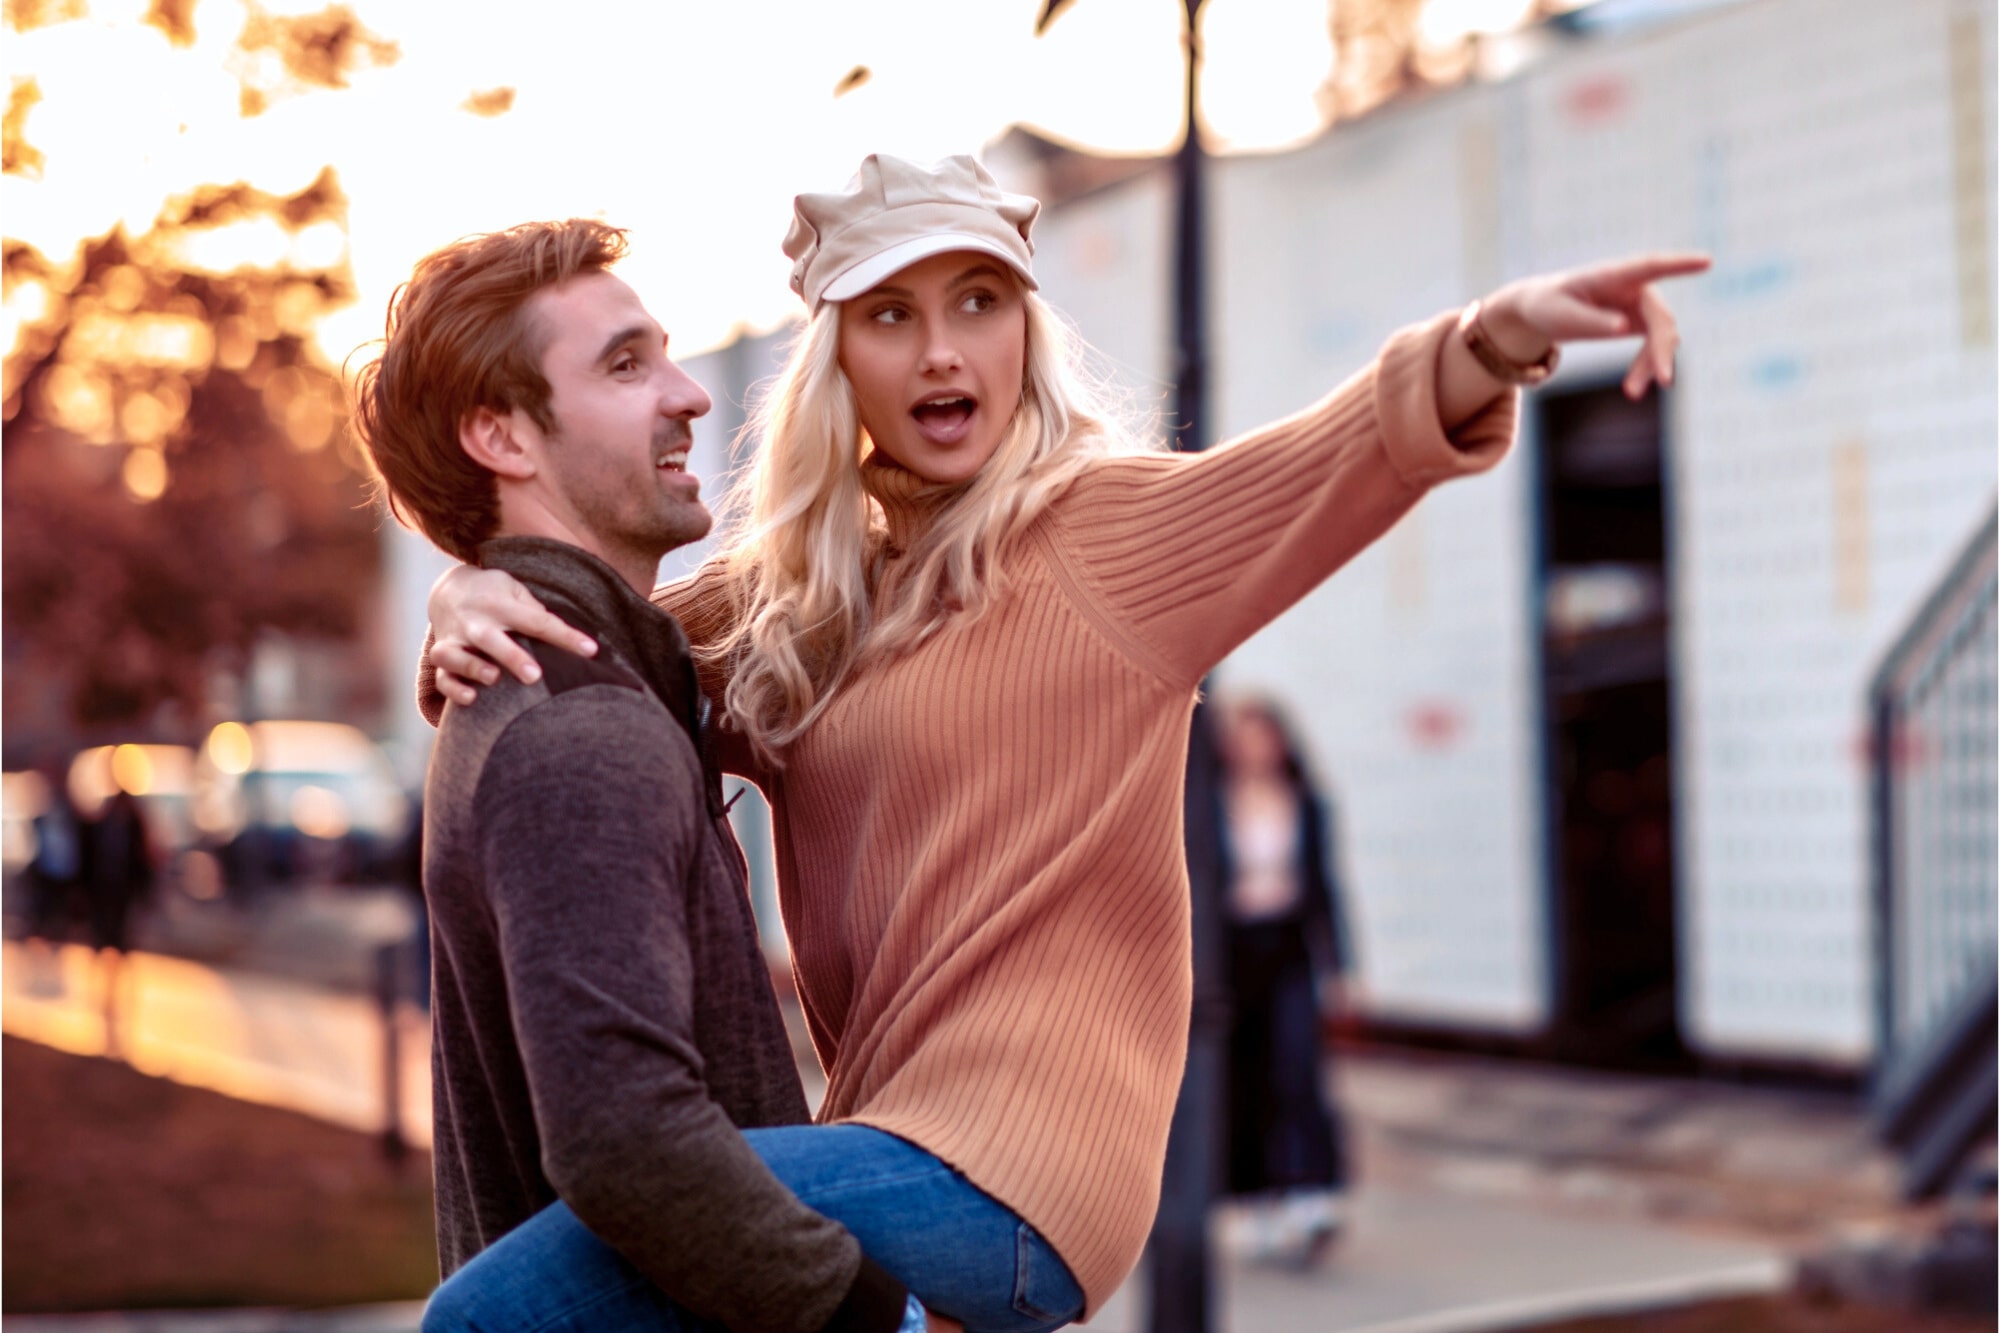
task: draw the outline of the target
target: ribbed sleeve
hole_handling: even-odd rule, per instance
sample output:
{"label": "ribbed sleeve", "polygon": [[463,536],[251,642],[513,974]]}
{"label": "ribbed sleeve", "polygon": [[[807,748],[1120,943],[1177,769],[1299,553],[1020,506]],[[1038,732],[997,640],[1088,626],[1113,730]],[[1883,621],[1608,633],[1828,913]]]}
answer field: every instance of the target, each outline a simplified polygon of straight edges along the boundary
{"label": "ribbed sleeve", "polygon": [[1378,361],[1300,413],[1192,458],[1138,458],[1107,465],[1081,483],[1056,532],[1075,570],[1167,679],[1191,686],[1233,649],[1379,537],[1439,481],[1491,467],[1502,456],[1514,432],[1515,395],[1505,395],[1448,439],[1439,423],[1435,392],[1437,358],[1456,316],[1446,315],[1392,337]]}
{"label": "ribbed sleeve", "polygon": [[[685,578],[655,588],[652,595],[653,604],[677,619],[693,645],[713,644],[726,635],[732,624],[733,601],[725,567],[719,561],[709,561]],[[703,693],[719,701],[727,684],[726,677],[714,667],[697,667]]]}

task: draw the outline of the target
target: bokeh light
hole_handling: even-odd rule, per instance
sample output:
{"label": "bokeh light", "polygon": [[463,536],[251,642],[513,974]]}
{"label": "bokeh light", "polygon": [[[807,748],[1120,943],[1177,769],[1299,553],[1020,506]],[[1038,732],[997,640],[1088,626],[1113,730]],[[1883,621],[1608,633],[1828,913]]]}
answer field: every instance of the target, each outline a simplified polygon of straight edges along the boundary
{"label": "bokeh light", "polygon": [[254,743],[248,730],[243,724],[231,721],[220,723],[211,730],[204,747],[204,756],[216,769],[225,774],[239,776],[248,772],[254,761]]}

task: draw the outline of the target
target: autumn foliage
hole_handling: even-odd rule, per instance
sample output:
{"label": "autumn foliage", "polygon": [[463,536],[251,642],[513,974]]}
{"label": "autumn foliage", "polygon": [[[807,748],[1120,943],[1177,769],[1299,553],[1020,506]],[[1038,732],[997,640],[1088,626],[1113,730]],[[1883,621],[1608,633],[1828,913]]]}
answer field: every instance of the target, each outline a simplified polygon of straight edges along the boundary
{"label": "autumn foliage", "polygon": [[[119,224],[57,255],[9,237],[0,256],[15,339],[4,361],[4,556],[5,727],[11,764],[93,734],[186,738],[202,724],[217,682],[242,676],[254,643],[267,631],[320,642],[363,638],[379,580],[379,521],[367,497],[364,466],[347,433],[339,369],[325,363],[311,336],[322,316],[355,298],[347,256],[347,201],[330,166],[301,191],[277,196],[241,183],[200,183],[165,201],[142,234]],[[338,4],[305,16],[276,17],[249,3],[228,59],[246,119],[282,99],[344,88],[349,71],[394,62],[398,51]],[[14,78],[5,112],[5,173],[42,180],[46,158],[32,138],[40,90],[31,76]],[[18,31],[75,21],[86,7],[57,0],[7,0],[6,26]],[[195,40],[190,0],[155,0],[145,19],[175,48]]]}
{"label": "autumn foliage", "polygon": [[79,728],[144,724],[169,700],[197,714],[210,672],[238,667],[260,630],[334,638],[355,635],[378,574],[378,520],[368,503],[360,460],[346,435],[340,380],[314,353],[307,336],[320,315],[354,295],[339,246],[330,265],[294,257],[216,272],[203,240],[250,223],[295,242],[320,225],[343,226],[345,201],[331,170],[296,195],[276,198],[242,186],[204,187],[171,203],[143,236],[114,230],[58,260],[11,241],[3,252],[7,288],[30,287],[31,319],[5,363],[4,548],[7,728],[49,729],[53,707]]}

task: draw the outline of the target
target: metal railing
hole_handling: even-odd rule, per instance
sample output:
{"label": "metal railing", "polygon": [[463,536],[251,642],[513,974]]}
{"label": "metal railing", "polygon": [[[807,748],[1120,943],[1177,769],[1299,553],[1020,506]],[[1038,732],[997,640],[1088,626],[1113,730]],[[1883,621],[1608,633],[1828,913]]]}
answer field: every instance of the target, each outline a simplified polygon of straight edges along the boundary
{"label": "metal railing", "polygon": [[1998,1062],[1995,1057],[1997,856],[1996,815],[1996,591],[1996,516],[1991,514],[1885,658],[1871,685],[1874,890],[1877,960],[1877,1049],[1871,1102],[1881,1131],[1905,1156],[1905,1193],[1916,1198],[1942,1189],[1970,1147],[1993,1130]]}

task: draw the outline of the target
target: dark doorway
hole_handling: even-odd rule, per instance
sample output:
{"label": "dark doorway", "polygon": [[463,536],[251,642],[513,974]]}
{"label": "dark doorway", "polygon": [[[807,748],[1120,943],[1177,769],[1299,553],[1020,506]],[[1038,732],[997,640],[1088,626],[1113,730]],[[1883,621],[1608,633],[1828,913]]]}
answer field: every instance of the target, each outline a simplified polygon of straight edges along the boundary
{"label": "dark doorway", "polygon": [[1539,396],[1542,646],[1554,1004],[1550,1054],[1586,1063],[1666,1069],[1691,1063],[1680,1037],[1669,652],[1671,595],[1660,398],[1631,403],[1615,386]]}

